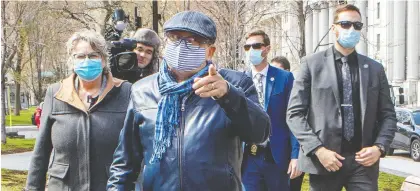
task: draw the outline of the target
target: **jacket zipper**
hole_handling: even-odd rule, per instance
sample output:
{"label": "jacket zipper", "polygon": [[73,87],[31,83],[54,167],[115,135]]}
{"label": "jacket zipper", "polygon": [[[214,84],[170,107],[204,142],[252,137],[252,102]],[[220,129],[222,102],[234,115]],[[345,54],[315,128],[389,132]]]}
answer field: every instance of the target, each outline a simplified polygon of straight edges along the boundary
{"label": "jacket zipper", "polygon": [[[89,159],[90,155],[90,149],[89,140],[87,140],[86,145],[87,145],[86,148],[87,149],[86,156],[87,163],[86,166],[87,164],[86,170],[87,168],[87,180],[90,180],[90,161]],[[86,133],[89,138],[90,135],[90,130],[91,126],[90,121],[90,116],[91,112],[89,110],[86,112],[87,116],[87,126],[86,131],[87,131]],[[90,190],[90,181],[89,182],[87,185],[88,190]]]}
{"label": "jacket zipper", "polygon": [[185,106],[186,100],[190,97],[189,95],[184,98],[183,97],[181,108],[181,124],[178,129],[178,150],[179,162],[180,186],[180,190],[183,190],[183,186],[182,179],[183,181],[182,168],[182,141],[184,133],[185,117]]}

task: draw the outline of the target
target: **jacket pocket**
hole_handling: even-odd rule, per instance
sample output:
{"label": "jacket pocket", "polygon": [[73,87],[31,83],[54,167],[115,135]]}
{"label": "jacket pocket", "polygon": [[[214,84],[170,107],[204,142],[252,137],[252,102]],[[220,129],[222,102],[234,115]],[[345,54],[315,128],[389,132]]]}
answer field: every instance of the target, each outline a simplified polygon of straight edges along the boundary
{"label": "jacket pocket", "polygon": [[68,191],[69,189],[69,179],[67,175],[68,174],[69,166],[68,164],[58,163],[54,162],[51,166],[48,171],[49,177],[48,186],[48,190],[51,191]]}
{"label": "jacket pocket", "polygon": [[202,172],[204,176],[206,182],[205,182],[207,190],[227,191],[231,190],[231,178],[234,178],[230,176],[231,174],[230,170],[227,165],[215,165],[213,166],[207,166],[202,169]]}

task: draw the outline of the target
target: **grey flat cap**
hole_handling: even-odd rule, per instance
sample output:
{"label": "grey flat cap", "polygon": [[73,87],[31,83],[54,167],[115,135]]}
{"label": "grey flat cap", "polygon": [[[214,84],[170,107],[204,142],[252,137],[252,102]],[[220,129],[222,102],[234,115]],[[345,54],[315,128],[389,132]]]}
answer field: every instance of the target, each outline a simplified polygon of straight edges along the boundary
{"label": "grey flat cap", "polygon": [[151,46],[158,50],[159,47],[161,42],[159,38],[159,37],[155,31],[145,28],[140,28],[142,29],[138,29],[132,37],[132,39],[138,41],[136,42],[141,43],[147,46]]}
{"label": "grey flat cap", "polygon": [[176,14],[164,24],[163,28],[165,32],[177,30],[178,31],[185,31],[193,33],[199,35],[208,39],[214,42],[217,36],[216,25],[214,21],[209,17],[201,12],[191,11],[185,11]]}

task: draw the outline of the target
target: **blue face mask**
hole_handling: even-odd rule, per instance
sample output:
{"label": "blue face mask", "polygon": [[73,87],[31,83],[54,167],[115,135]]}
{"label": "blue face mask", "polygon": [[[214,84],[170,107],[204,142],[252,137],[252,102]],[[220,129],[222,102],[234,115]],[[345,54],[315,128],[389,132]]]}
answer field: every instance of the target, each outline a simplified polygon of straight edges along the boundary
{"label": "blue face mask", "polygon": [[98,78],[101,74],[103,70],[102,64],[102,60],[100,59],[85,59],[83,60],[75,60],[74,63],[74,70],[78,77],[85,81],[92,81]]}
{"label": "blue face mask", "polygon": [[246,58],[247,62],[255,66],[255,65],[259,65],[264,59],[265,58],[261,56],[262,52],[262,50],[261,49],[255,50],[252,48],[248,51],[246,51]]}
{"label": "blue face mask", "polygon": [[354,48],[357,44],[359,42],[361,33],[360,32],[353,29],[339,29],[339,33],[338,42],[342,47],[347,48]]}

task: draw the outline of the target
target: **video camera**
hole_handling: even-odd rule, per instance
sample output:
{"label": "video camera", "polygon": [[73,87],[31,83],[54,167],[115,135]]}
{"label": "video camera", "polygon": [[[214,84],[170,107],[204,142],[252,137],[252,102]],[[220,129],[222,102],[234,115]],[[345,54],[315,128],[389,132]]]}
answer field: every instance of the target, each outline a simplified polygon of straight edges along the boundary
{"label": "video camera", "polygon": [[137,45],[137,41],[130,39],[123,39],[120,41],[111,41],[110,50],[111,55],[110,58],[110,66],[111,72],[114,77],[121,79],[126,80],[132,83],[138,80],[138,73],[141,72],[137,64],[137,56],[133,49],[135,49]]}
{"label": "video camera", "polygon": [[[112,18],[113,25],[108,25],[105,35],[105,39],[107,40],[109,47],[110,58],[109,59],[111,72],[114,77],[121,79],[126,80],[132,83],[136,82],[139,78],[139,73],[141,73],[141,69],[137,66],[137,55],[132,51],[137,47],[137,42],[134,40],[126,38],[121,40],[121,36],[127,25],[129,18],[125,14],[122,9],[115,9]],[[136,13],[135,17],[136,21],[136,27],[139,27],[140,23]]]}

